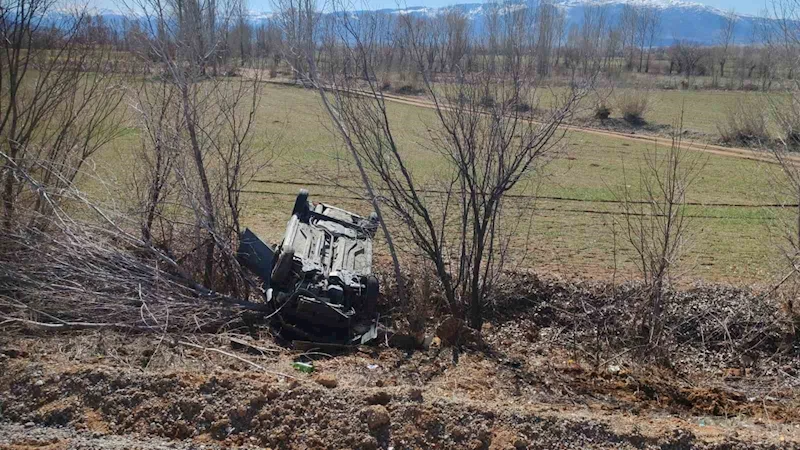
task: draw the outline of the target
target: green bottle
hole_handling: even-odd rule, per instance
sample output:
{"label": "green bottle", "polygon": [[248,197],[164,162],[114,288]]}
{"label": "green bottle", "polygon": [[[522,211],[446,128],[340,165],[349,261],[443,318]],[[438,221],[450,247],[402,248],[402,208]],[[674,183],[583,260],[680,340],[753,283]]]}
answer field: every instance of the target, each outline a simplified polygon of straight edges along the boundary
{"label": "green bottle", "polygon": [[292,365],[295,369],[301,372],[306,373],[310,373],[314,372],[314,367],[311,363],[299,362],[294,362]]}

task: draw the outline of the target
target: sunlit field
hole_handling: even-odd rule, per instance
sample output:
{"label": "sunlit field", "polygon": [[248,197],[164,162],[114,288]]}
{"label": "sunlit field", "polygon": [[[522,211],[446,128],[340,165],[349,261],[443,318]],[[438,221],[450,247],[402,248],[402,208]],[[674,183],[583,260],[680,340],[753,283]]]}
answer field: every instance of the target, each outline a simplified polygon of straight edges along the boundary
{"label": "sunlit field", "polygon": [[[658,146],[661,152],[668,143],[663,137],[650,143],[572,131],[564,136],[558,154],[514,193],[525,198],[510,198],[506,205],[506,216],[516,224],[510,268],[552,272],[585,278],[629,277],[635,269],[633,255],[624,233],[624,221],[615,202],[624,183],[635,188],[638,168],[643,164],[644,153]],[[311,192],[311,199],[343,206],[366,214],[370,206],[349,190],[331,185],[359,186],[348,164],[349,158],[333,132],[315,91],[266,83],[257,119],[255,148],[272,162],[260,171],[248,188],[243,222],[268,241],[280,240],[297,190],[306,186]],[[690,191],[690,202],[689,213],[693,217],[691,237],[682,266],[688,280],[739,282],[765,282],[775,275],[773,266],[779,252],[769,230],[777,208],[714,205],[752,205],[776,203],[771,182],[774,167],[767,163],[691,151],[692,156],[700,158],[705,167]],[[415,175],[432,187],[446,166],[439,155],[428,146],[428,127],[436,123],[432,109],[390,102],[390,111],[395,133]],[[107,190],[128,189],[132,157],[139,140],[135,122],[131,121],[118,140],[95,158],[98,173],[105,174]],[[705,96],[716,99],[715,108],[733,100],[723,93],[697,93],[661,92],[658,113],[666,121],[673,114],[680,114],[680,97]],[[706,105],[706,114],[685,115],[688,126],[712,127],[708,103],[696,98],[694,105]]]}

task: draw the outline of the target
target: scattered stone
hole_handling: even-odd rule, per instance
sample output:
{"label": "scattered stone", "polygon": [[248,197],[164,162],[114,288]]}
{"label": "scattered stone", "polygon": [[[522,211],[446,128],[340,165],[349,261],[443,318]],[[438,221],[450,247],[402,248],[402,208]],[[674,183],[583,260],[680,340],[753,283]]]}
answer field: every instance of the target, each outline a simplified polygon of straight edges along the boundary
{"label": "scattered stone", "polygon": [[409,391],[409,398],[413,401],[417,402],[421,402],[423,399],[423,394],[421,389],[417,388],[414,388]]}
{"label": "scattered stone", "polygon": [[24,425],[25,428],[31,428],[35,426],[35,423],[31,421],[27,422]]}
{"label": "scattered stone", "polygon": [[454,426],[449,432],[450,432],[450,434],[455,440],[460,441],[464,439],[468,434],[467,429],[462,426]]}
{"label": "scattered stone", "polygon": [[41,378],[34,383],[34,386],[39,387],[43,386],[45,384],[43,380]]}
{"label": "scattered stone", "polygon": [[9,358],[24,358],[28,356],[28,352],[20,349],[14,348],[8,348],[0,350],[0,355],[3,355]]}
{"label": "scattered stone", "polygon": [[472,450],[481,450],[485,448],[485,443],[482,441],[478,439],[474,439],[468,443],[467,448],[468,448]]}
{"label": "scattered stone", "polygon": [[273,387],[267,384],[266,383],[263,387],[262,385],[262,391],[268,400],[273,400],[277,399],[280,395],[279,391]]}
{"label": "scattered stone", "polygon": [[374,450],[378,448],[379,444],[376,438],[367,434],[361,441],[358,447],[362,450]]}
{"label": "scattered stone", "polygon": [[334,374],[326,373],[321,373],[315,377],[315,381],[319,384],[327,388],[333,388],[337,387],[338,383],[336,376]]}
{"label": "scattered stone", "polygon": [[369,405],[387,405],[391,400],[391,395],[385,391],[379,391],[368,396],[366,400]]}
{"label": "scattered stone", "polygon": [[381,405],[372,405],[363,409],[361,415],[362,420],[367,424],[370,431],[375,431],[390,424],[390,417],[386,408]]}

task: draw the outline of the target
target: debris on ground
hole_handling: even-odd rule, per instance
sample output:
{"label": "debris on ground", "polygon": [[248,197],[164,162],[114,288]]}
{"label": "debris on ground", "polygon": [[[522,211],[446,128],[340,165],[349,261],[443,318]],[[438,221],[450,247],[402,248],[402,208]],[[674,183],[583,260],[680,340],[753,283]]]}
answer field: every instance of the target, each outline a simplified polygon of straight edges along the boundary
{"label": "debris on ground", "polygon": [[317,383],[325,387],[330,389],[335,388],[338,384],[337,378],[334,374],[326,373],[322,373],[317,375],[314,379]]}

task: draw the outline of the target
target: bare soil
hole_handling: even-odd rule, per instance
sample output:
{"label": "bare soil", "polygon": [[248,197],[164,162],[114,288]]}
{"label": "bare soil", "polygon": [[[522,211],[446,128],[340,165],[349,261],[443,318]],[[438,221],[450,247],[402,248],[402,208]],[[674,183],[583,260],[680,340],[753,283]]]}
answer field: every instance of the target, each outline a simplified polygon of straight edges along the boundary
{"label": "bare soil", "polygon": [[[265,326],[249,321],[233,322],[222,332],[126,332],[109,329],[60,331],[5,325],[0,340],[0,448],[17,449],[44,448],[143,448],[402,449],[433,448],[504,449],[565,448],[800,448],[800,318],[774,299],[751,290],[707,284],[669,293],[662,320],[667,331],[656,355],[642,350],[637,338],[635,309],[643,301],[637,285],[614,286],[518,274],[502,281],[480,334],[460,326],[458,321],[433,312],[427,319],[429,335],[438,336],[428,350],[409,350],[383,343],[335,355],[328,349],[296,350]],[[379,307],[388,316],[395,309],[389,285]],[[313,363],[313,374],[293,369],[294,361]]]}
{"label": "bare soil", "polygon": [[[425,351],[405,351],[384,346],[336,356],[290,350],[276,345],[270,336],[236,335],[253,343],[259,350],[233,345],[230,334],[187,335],[129,334],[108,331],[43,334],[24,330],[0,336],[0,449],[114,448],[292,448],[368,449],[441,448],[500,449],[544,448],[800,448],[800,418],[796,383],[754,370],[725,369],[693,375],[630,363],[592,365],[576,357],[569,348],[553,344],[568,338],[559,327],[541,327],[532,316],[512,321],[497,320],[483,329],[484,340],[463,345],[461,351],[435,347]],[[291,361],[315,359],[315,373],[305,374],[292,370]],[[759,393],[763,385],[770,385],[769,393]]]}

